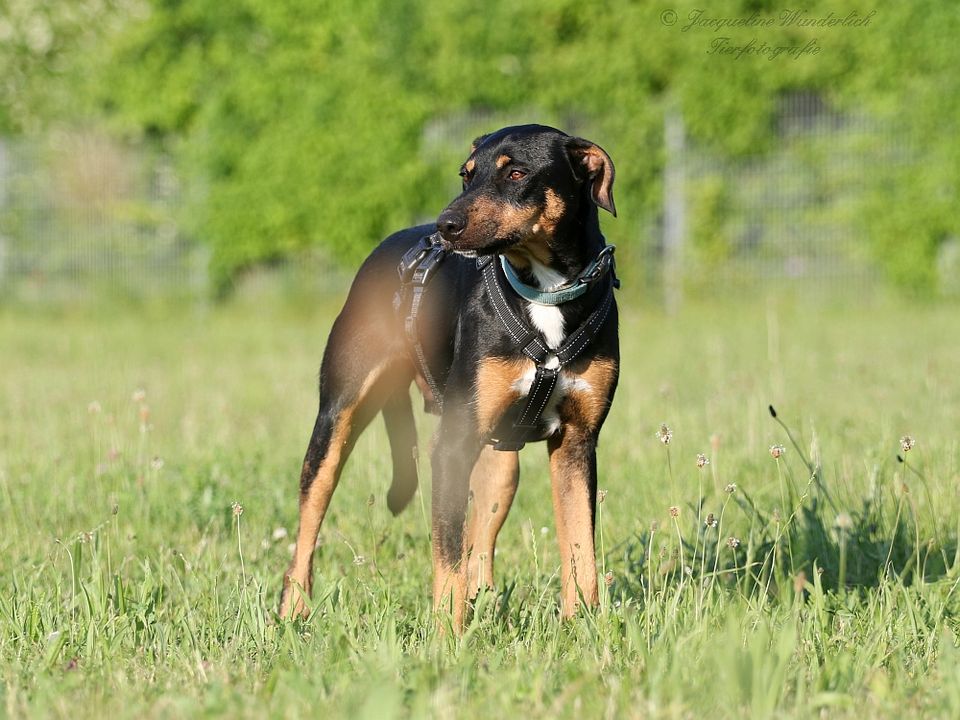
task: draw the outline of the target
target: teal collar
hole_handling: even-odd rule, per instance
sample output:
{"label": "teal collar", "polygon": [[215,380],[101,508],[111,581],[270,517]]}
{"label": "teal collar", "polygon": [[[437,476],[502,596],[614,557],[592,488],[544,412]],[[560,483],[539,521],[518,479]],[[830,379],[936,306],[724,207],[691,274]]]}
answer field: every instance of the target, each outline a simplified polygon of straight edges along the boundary
{"label": "teal collar", "polygon": [[606,245],[600,253],[573,282],[553,291],[544,291],[526,284],[521,281],[514,269],[503,255],[498,256],[506,278],[512,289],[523,298],[535,304],[550,306],[557,306],[578,298],[586,293],[592,283],[601,278],[604,274],[612,269],[615,245]]}

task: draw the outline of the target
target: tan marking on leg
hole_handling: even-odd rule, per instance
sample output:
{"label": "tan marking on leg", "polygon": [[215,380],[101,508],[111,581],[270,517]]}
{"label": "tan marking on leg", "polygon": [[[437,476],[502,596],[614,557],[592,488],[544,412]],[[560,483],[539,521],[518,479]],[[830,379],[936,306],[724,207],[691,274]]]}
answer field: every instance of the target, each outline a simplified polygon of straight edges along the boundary
{"label": "tan marking on leg", "polygon": [[475,394],[475,405],[479,432],[481,436],[486,436],[493,430],[500,419],[513,402],[520,398],[520,392],[514,388],[515,384],[533,364],[531,360],[524,358],[504,358],[490,357],[481,361],[478,367]]}
{"label": "tan marking on leg", "polygon": [[564,376],[580,378],[586,382],[588,388],[571,387],[563,401],[560,408],[561,420],[592,430],[596,430],[605,417],[610,405],[610,391],[618,377],[618,363],[611,358],[591,358],[577,362],[564,371]]}
{"label": "tan marking on leg", "polygon": [[455,566],[449,566],[440,558],[438,546],[435,541],[434,546],[434,563],[433,601],[434,612],[439,616],[446,613],[450,613],[454,633],[458,635],[462,633],[464,624],[466,591],[466,569],[464,563],[459,563]]}
{"label": "tan marking on leg", "polygon": [[519,461],[517,452],[498,451],[487,445],[483,450],[471,474],[470,484],[472,496],[466,543],[469,557],[467,583],[467,590],[471,599],[475,597],[481,587],[494,588],[494,555],[497,537],[510,509],[517,487],[519,476]]}
{"label": "tan marking on leg", "polygon": [[353,421],[358,409],[367,397],[372,387],[382,377],[387,366],[381,365],[373,370],[365,380],[354,403],[342,410],[333,430],[326,453],[307,491],[301,494],[299,527],[293,559],[285,575],[280,610],[281,617],[307,616],[308,612],[303,599],[312,593],[312,563],[317,538],[332,495],[337,485],[342,467],[351,450],[353,441]]}
{"label": "tan marking on leg", "polygon": [[502,155],[497,158],[495,165],[496,164],[497,169],[501,169],[511,162],[512,158],[507,155]]}
{"label": "tan marking on leg", "polygon": [[561,608],[563,617],[571,617],[576,613],[581,597],[586,604],[592,606],[598,604],[598,591],[594,543],[593,510],[589,491],[590,481],[589,458],[584,457],[582,451],[586,433],[579,428],[567,426],[559,440],[551,440],[549,444],[552,492],[561,561]]}

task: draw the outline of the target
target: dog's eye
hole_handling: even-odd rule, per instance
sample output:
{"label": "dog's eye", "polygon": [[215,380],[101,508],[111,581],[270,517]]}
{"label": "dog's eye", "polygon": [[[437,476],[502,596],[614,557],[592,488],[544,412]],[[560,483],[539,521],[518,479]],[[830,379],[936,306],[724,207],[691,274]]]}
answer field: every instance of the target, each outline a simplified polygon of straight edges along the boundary
{"label": "dog's eye", "polygon": [[526,176],[526,172],[519,170],[514,169],[509,173],[508,178],[515,181],[518,181],[522,179]]}
{"label": "dog's eye", "polygon": [[472,176],[472,173],[468,172],[465,168],[461,168],[458,175],[462,178],[464,185],[468,184]]}

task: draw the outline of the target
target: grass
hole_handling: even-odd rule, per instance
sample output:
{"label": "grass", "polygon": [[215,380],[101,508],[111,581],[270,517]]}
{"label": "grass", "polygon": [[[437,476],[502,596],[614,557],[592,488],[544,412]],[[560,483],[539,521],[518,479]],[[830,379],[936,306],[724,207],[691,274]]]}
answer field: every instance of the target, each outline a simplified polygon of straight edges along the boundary
{"label": "grass", "polygon": [[[825,299],[691,306],[672,319],[627,298],[623,322],[624,376],[600,446],[602,607],[569,623],[557,621],[558,568],[544,448],[533,445],[523,452],[520,491],[497,548],[499,594],[482,596],[463,639],[437,634],[429,611],[429,491],[395,520],[384,507],[390,469],[384,429],[376,422],[357,445],[321,534],[313,617],[305,624],[275,623],[273,612],[296,524],[296,478],[315,410],[315,374],[335,306],[332,301],[290,306],[238,302],[218,309],[0,310],[0,712],[12,717],[180,717],[185,715],[494,718],[520,713],[544,717],[960,717],[958,510],[960,399],[960,318],[953,307],[834,307]],[[669,446],[655,437],[662,422],[673,432]],[[907,454],[899,448],[903,434],[917,441]],[[421,437],[426,438],[433,420],[421,417]]]}

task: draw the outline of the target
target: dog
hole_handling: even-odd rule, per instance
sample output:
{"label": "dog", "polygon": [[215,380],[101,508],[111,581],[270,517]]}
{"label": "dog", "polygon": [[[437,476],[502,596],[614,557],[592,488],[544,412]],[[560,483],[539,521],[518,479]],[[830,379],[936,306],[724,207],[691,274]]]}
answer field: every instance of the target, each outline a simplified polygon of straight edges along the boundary
{"label": "dog", "polygon": [[527,442],[546,441],[561,562],[561,615],[574,616],[581,601],[591,606],[599,603],[594,538],[597,485],[596,444],[617,387],[619,372],[618,321],[612,251],[600,231],[598,208],[617,216],[613,197],[614,163],[599,145],[543,125],[507,127],[476,139],[460,171],[464,190],[439,216],[435,224],[405,229],[385,239],[362,264],[330,333],[320,371],[319,409],[300,475],[299,526],[293,559],[285,574],[279,612],[285,618],[307,615],[317,535],[342,469],[359,434],[378,412],[384,416],[392,455],[393,477],[386,502],[395,515],[407,505],[417,489],[417,438],[409,389],[416,382],[428,408],[441,415],[431,451],[433,594],[435,611],[449,613],[455,632],[462,631],[467,604],[483,587],[493,587],[495,542],[514,498],[519,476],[518,450]]}

